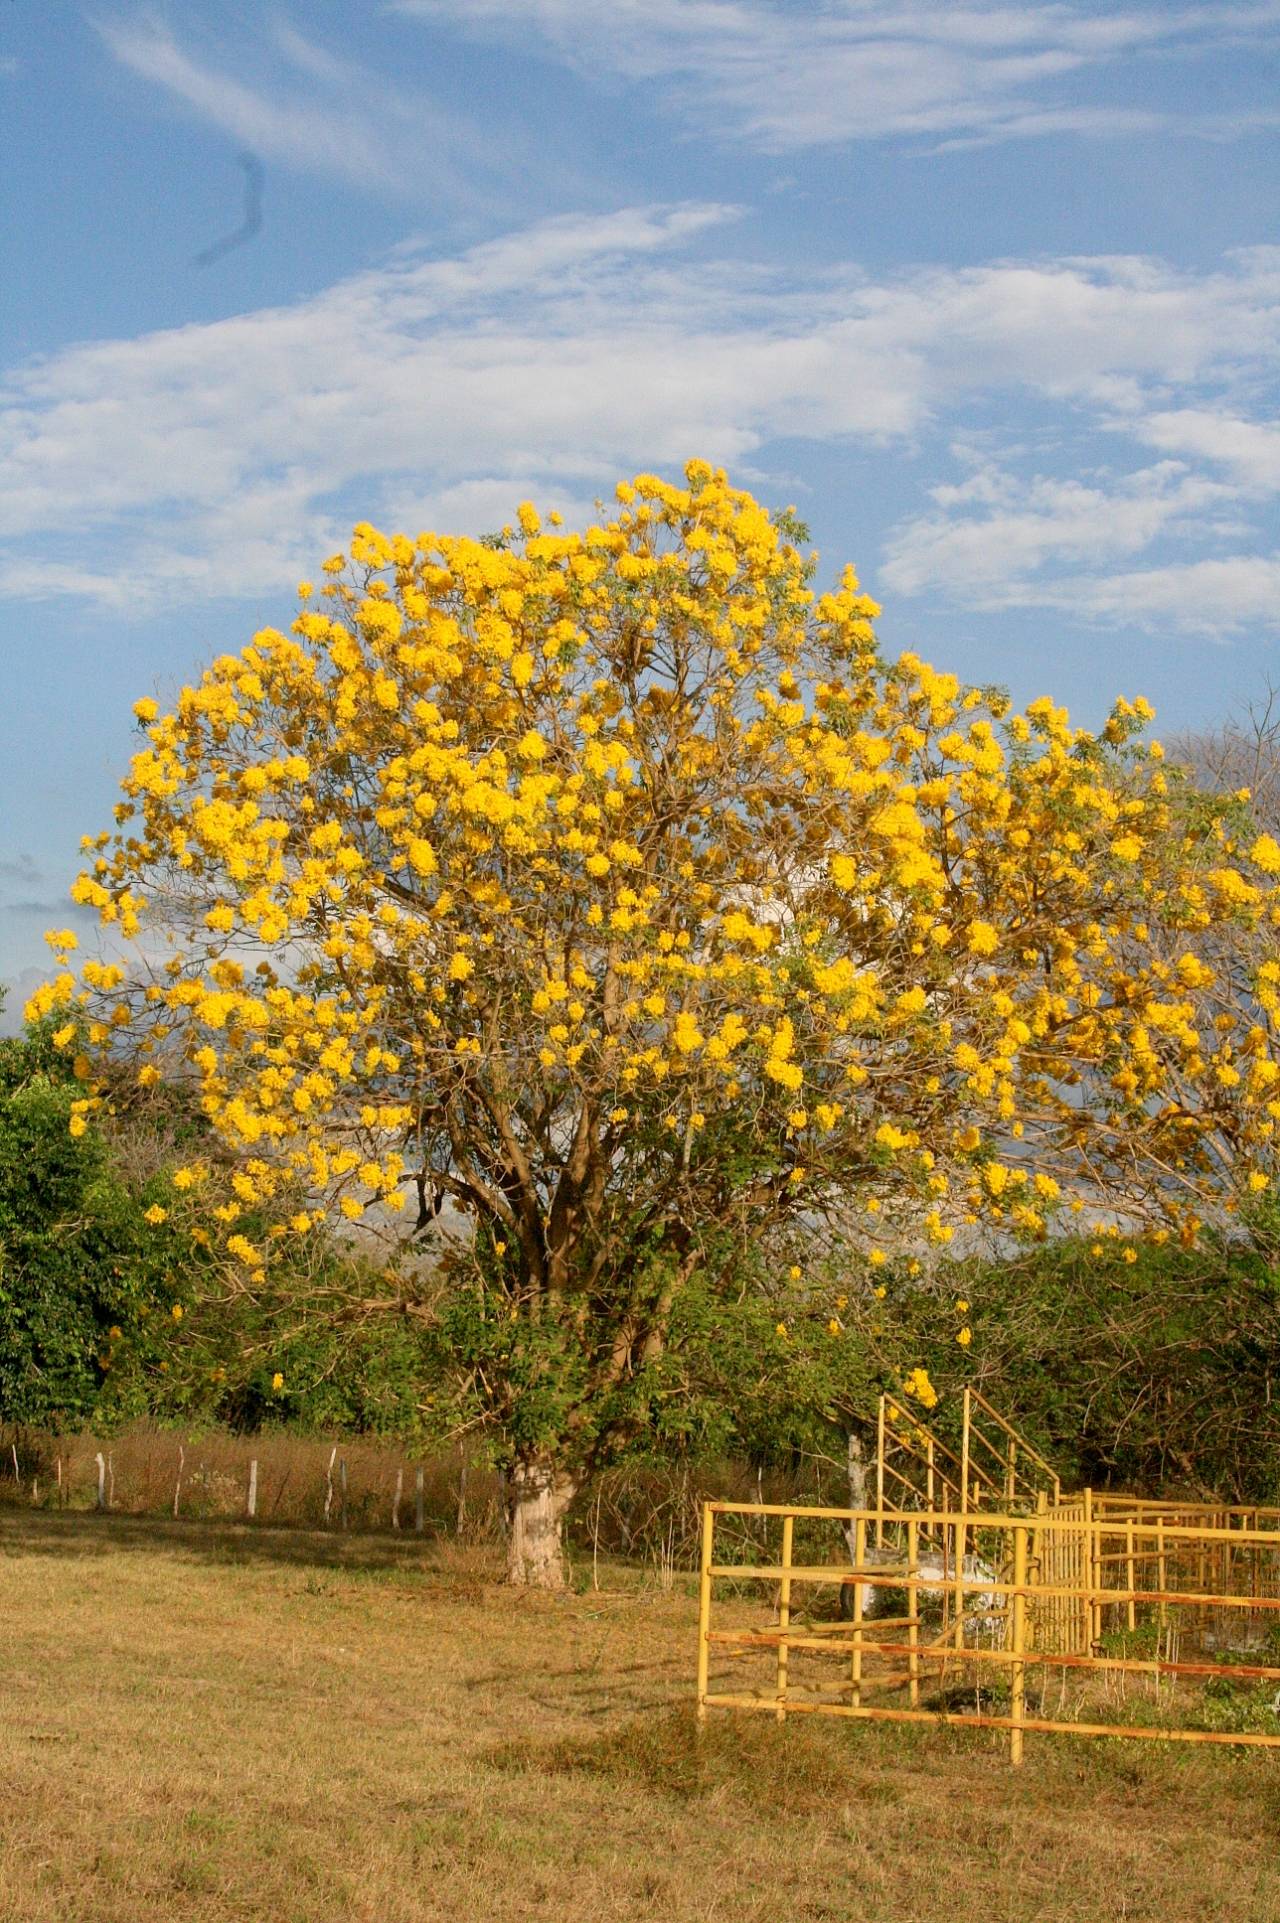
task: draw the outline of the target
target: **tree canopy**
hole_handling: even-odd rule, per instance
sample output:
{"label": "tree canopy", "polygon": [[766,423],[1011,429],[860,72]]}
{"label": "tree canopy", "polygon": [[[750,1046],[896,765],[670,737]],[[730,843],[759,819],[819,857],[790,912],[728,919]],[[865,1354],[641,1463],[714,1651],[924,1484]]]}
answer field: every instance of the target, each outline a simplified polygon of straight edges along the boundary
{"label": "tree canopy", "polygon": [[[35,1001],[70,1047],[81,1004],[98,1064],[129,1054],[143,1079],[194,1078],[211,1149],[173,1177],[246,1289],[267,1288],[276,1250],[324,1223],[405,1223],[386,1260],[380,1298],[424,1319],[451,1345],[470,1407],[497,1435],[513,1488],[513,1574],[555,1581],[559,1517],[582,1477],[647,1425],[690,1287],[733,1295],[743,1248],[766,1240],[801,1272],[816,1234],[839,1238],[858,1288],[902,1248],[943,1249],[967,1223],[1042,1236],[1057,1210],[1107,1208],[1191,1241],[1207,1215],[1241,1214],[1268,1181],[1275,1124],[1280,845],[1248,831],[1240,803],[1206,800],[1167,775],[1142,701],[1119,701],[1101,733],[1078,729],[1046,698],[1016,714],[999,691],[969,688],[910,654],[885,661],[853,570],[821,594],[798,527],[695,461],[680,486],[646,475],[619,487],[616,512],[578,533],[526,505],[499,539],[385,536],[364,524],[301,598],[290,634],[265,629],[161,709],[137,703],[144,741],[124,782],[115,832],[94,838],[74,897],[95,908],[129,958],[71,966],[69,942],[53,938],[61,971]],[[471,1222],[427,1278],[403,1253],[447,1204]],[[90,1063],[73,1130],[103,1097]]]}

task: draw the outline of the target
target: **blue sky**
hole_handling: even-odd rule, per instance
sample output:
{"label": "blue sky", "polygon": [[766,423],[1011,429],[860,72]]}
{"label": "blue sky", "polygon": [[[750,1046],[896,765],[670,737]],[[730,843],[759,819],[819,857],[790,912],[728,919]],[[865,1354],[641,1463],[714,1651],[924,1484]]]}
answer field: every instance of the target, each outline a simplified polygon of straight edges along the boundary
{"label": "blue sky", "polygon": [[793,502],[812,527],[825,575],[852,558],[884,607],[883,640],[1027,699],[1046,690],[1094,723],[1117,692],[1147,694],[1168,730],[1219,720],[1274,675],[1280,586],[1277,349],[1280,345],[1280,0],[1115,5],[853,0],[315,0],[290,6],[6,0],[0,7],[3,299],[0,316],[0,977],[25,990],[42,967],[42,928],[64,923],[79,834],[106,825],[138,695],[170,690],[205,658],[288,616],[293,588],[354,521],[480,532],[501,524],[524,497],[580,515],[622,475],[706,455],[776,506]]}

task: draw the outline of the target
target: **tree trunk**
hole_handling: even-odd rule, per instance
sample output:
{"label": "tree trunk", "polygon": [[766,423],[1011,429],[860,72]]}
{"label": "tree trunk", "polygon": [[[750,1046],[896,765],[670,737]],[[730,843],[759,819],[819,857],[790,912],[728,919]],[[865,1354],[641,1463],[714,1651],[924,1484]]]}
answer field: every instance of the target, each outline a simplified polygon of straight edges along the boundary
{"label": "tree trunk", "polygon": [[[847,1471],[850,1508],[857,1510],[865,1509],[867,1505],[867,1476],[861,1439],[856,1433],[850,1431],[847,1441]],[[845,1528],[851,1561],[855,1553],[855,1525],[851,1522]]]}
{"label": "tree trunk", "polygon": [[558,1590],[568,1586],[562,1531],[563,1520],[578,1485],[550,1461],[542,1458],[516,1464],[508,1479],[507,1503],[508,1519],[507,1578],[513,1585]]}
{"label": "tree trunk", "polygon": [[[849,1489],[849,1507],[854,1510],[865,1510],[867,1506],[867,1474],[862,1442],[856,1433],[850,1432],[847,1439],[847,1473]],[[846,1578],[841,1584],[839,1594],[839,1610],[842,1620],[852,1620],[856,1615],[855,1603],[856,1593],[861,1591],[863,1616],[875,1616],[878,1590],[870,1583]],[[851,1521],[844,1527],[850,1563],[857,1565],[857,1525]]]}

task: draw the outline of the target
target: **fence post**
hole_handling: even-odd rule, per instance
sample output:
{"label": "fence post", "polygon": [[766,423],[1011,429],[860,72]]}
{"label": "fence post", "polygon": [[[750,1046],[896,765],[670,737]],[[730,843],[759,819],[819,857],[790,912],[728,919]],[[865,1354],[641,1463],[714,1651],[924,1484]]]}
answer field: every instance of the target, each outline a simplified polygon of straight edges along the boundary
{"label": "fence post", "polygon": [[172,1510],[173,1518],[177,1519],[179,1515],[181,1486],[185,1455],[184,1447],[180,1445],[178,1466],[176,1474]]}
{"label": "fence post", "polygon": [[331,1516],[333,1499],[333,1469],[337,1454],[337,1449],[335,1444],[332,1449],[326,1474],[326,1488],[323,1517],[325,1527],[329,1525]]}
{"label": "fence post", "polygon": [[420,1463],[415,1470],[415,1532],[421,1534],[424,1529],[424,1469]]}
{"label": "fence post", "polygon": [[697,1698],[696,1717],[699,1724],[706,1721],[706,1702],[709,1680],[709,1635],[712,1593],[712,1580],[710,1572],[713,1560],[714,1512],[711,1502],[704,1502],[702,1518],[699,1600],[699,1632],[697,1662]]}
{"label": "fence post", "polygon": [[247,1497],[247,1516],[249,1520],[256,1519],[258,1474],[258,1461],[255,1457],[250,1463]]}
{"label": "fence post", "polygon": [[395,1488],[392,1503],[391,1519],[393,1531],[398,1531],[400,1527],[399,1511],[403,1488],[403,1464],[399,1464],[397,1470]]}
{"label": "fence post", "polygon": [[99,1512],[106,1509],[106,1471],[105,1458],[101,1452],[97,1452],[94,1459],[97,1466],[97,1492],[96,1505]]}
{"label": "fence post", "polygon": [[1157,1585],[1161,1598],[1159,1605],[1159,1623],[1162,1630],[1166,1627],[1168,1615],[1166,1602],[1164,1598],[1167,1585],[1167,1566],[1163,1517],[1158,1517],[1156,1524],[1157,1556]]}
{"label": "fence post", "polygon": [[876,1479],[876,1545],[878,1549],[883,1547],[884,1531],[886,1429],[886,1397],[882,1394],[879,1399],[878,1410],[877,1462]]}
{"label": "fence post", "polygon": [[[1046,1573],[1045,1563],[1048,1538],[1045,1526],[1048,1510],[1047,1492],[1042,1488],[1036,1491],[1036,1507],[1037,1525],[1031,1537],[1029,1567],[1035,1571],[1035,1579],[1041,1586],[1050,1586],[1055,1580]],[[1054,1599],[1041,1598],[1037,1614],[1039,1621],[1046,1622],[1051,1647],[1058,1647],[1053,1615]]]}
{"label": "fence post", "polygon": [[1093,1521],[1093,1493],[1090,1486],[1083,1491],[1082,1499],[1085,1529],[1085,1569],[1081,1572],[1087,1577],[1088,1593],[1086,1610],[1087,1638],[1090,1650],[1099,1637],[1098,1616],[1098,1606],[1095,1595],[1096,1583],[1096,1546]]}
{"label": "fence post", "polygon": [[856,1709],[861,1707],[862,1645],[862,1633],[864,1610],[864,1584],[861,1573],[866,1563],[867,1520],[865,1516],[859,1516],[855,1522],[854,1537],[854,1565],[856,1573],[854,1581],[851,1661],[851,1706]]}
{"label": "fence post", "polygon": [[1025,1716],[1025,1646],[1026,1598],[1024,1593],[1027,1573],[1027,1526],[1023,1522],[1014,1525],[1013,1570],[1013,1591],[1009,1619],[1009,1645],[1014,1659],[1010,1666],[1011,1676],[1011,1702],[1010,1761],[1012,1766],[1020,1766],[1023,1760],[1024,1733],[1021,1726]]}
{"label": "fence post", "polygon": [[1136,1630],[1136,1603],[1134,1593],[1136,1586],[1136,1572],[1134,1538],[1134,1525],[1131,1519],[1126,1525],[1126,1557],[1127,1585],[1130,1592],[1127,1605],[1127,1627],[1130,1632]]}
{"label": "fence post", "polygon": [[919,1668],[917,1655],[919,1619],[918,1612],[919,1591],[917,1582],[919,1531],[918,1521],[912,1520],[907,1523],[908,1601],[908,1649],[909,1703],[912,1708],[919,1707]]}
{"label": "fence post", "polygon": [[954,1587],[954,1626],[956,1649],[962,1651],[964,1646],[965,1591],[964,1587],[967,1534],[967,1499],[962,1489],[959,1500],[961,1505],[954,1529],[955,1548]]}
{"label": "fence post", "polygon": [[779,1601],[779,1640],[777,1658],[776,1694],[778,1699],[777,1718],[779,1722],[785,1721],[788,1656],[787,1635],[790,1619],[791,1576],[794,1524],[794,1517],[789,1514],[783,1518],[782,1539],[782,1574]]}
{"label": "fence post", "polygon": [[970,1442],[971,1420],[971,1400],[970,1389],[966,1386],[963,1397],[960,1506],[962,1513],[967,1514],[970,1500],[970,1473],[971,1459]]}

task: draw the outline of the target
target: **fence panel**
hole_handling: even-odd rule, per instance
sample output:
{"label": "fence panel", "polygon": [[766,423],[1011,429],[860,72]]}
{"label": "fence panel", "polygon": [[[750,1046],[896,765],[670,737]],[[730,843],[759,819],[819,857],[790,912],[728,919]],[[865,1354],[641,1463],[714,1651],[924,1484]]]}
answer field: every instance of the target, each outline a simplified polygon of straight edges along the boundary
{"label": "fence panel", "polygon": [[[1020,1763],[1026,1731],[1280,1748],[1280,1529],[1233,1523],[1214,1525],[1130,1513],[1095,1516],[1086,1496],[1023,1513],[873,1508],[850,1510],[709,1502],[703,1517],[697,1715],[716,1709],[825,1714],[876,1719],[963,1724],[1008,1732],[1011,1761]],[[743,1514],[771,1533],[754,1537],[762,1560],[717,1561],[717,1522]],[[769,1585],[776,1614],[759,1622],[760,1586]],[[851,1603],[832,1620],[832,1592]]]}

